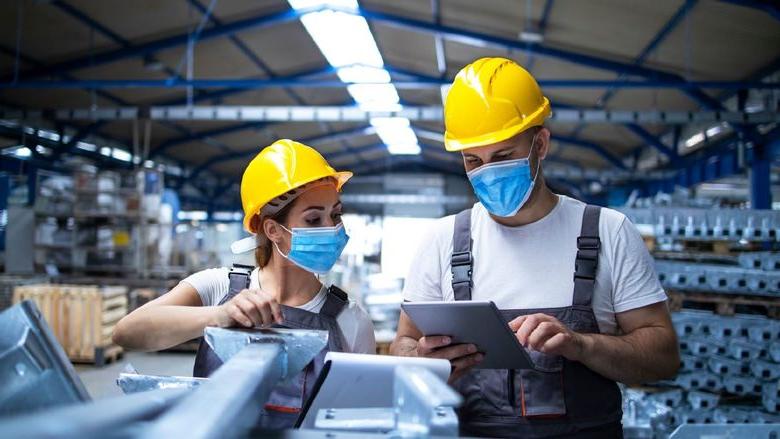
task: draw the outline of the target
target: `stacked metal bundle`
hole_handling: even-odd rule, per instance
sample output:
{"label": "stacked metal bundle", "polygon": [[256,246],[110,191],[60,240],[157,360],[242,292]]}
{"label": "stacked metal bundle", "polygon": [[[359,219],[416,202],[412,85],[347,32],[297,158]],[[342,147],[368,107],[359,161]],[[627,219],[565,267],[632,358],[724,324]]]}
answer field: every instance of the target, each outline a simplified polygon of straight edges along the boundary
{"label": "stacked metal bundle", "polygon": [[[665,437],[677,426],[684,424],[741,423],[780,423],[780,322],[760,316],[744,315],[725,317],[702,311],[684,311],[673,314],[673,322],[678,334],[681,353],[681,367],[679,375],[672,381],[653,383],[668,389],[653,393],[630,389],[624,390],[624,424],[628,437]],[[721,404],[726,397],[729,401],[728,405]]]}
{"label": "stacked metal bundle", "polygon": [[622,208],[621,211],[628,216],[633,223],[638,224],[652,225],[656,237],[677,237],[689,239],[719,240],[775,241],[780,240],[780,212],[769,210],[704,209],[684,208]]}
{"label": "stacked metal bundle", "polygon": [[688,262],[678,262],[657,260],[655,265],[660,281],[665,288],[683,291],[701,291],[731,294],[746,294],[770,296],[780,296],[780,269],[763,269],[764,266],[774,266],[780,263],[780,253],[757,252],[757,254],[751,253],[743,253],[739,258],[743,264],[755,266],[757,263],[760,268],[746,268],[742,266],[728,266],[712,264],[696,264]]}

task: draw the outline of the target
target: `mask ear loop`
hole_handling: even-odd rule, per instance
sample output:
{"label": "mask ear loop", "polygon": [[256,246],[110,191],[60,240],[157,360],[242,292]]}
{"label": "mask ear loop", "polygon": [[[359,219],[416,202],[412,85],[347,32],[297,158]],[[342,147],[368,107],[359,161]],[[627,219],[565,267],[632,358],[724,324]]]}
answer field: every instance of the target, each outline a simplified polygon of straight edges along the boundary
{"label": "mask ear loop", "polygon": [[[535,171],[534,176],[532,181],[534,185],[538,175],[541,160],[538,154],[537,155],[537,166]],[[539,132],[537,132],[534,136],[532,140],[531,151],[531,153],[529,153],[529,162],[530,160],[530,156],[533,152],[537,136],[538,136]]]}

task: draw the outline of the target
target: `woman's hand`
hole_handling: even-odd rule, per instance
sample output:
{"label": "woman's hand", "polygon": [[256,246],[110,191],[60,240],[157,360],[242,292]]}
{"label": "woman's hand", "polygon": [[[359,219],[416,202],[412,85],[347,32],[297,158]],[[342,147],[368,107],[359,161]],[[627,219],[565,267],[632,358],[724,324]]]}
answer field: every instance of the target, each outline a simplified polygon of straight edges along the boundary
{"label": "woman's hand", "polygon": [[276,323],[281,324],[283,320],[280,307],[276,300],[269,294],[261,290],[255,289],[251,290],[245,289],[227,302],[217,307],[217,326],[222,327],[229,327],[242,326],[248,328],[266,326]]}

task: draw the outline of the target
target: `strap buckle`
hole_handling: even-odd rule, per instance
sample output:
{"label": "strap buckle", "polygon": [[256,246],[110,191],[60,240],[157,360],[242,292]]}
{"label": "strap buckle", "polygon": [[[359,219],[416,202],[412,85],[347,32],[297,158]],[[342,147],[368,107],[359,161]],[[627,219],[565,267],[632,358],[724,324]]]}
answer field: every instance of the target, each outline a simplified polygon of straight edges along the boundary
{"label": "strap buckle", "polygon": [[472,265],[473,261],[469,250],[464,252],[453,252],[451,259],[451,264],[452,280],[453,284],[462,283],[470,283],[472,275]]}
{"label": "strap buckle", "polygon": [[597,235],[596,237],[590,236],[579,236],[577,239],[577,248],[580,250],[600,250],[600,239]]}

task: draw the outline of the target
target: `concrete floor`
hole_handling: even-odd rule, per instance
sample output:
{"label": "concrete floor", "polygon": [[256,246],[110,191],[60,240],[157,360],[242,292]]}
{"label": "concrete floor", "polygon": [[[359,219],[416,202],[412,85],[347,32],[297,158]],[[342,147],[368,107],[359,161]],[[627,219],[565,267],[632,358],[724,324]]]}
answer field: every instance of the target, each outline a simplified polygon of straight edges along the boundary
{"label": "concrete floor", "polygon": [[184,353],[162,352],[158,353],[126,352],[121,360],[107,365],[101,368],[82,364],[76,364],[75,369],[93,399],[99,399],[107,397],[122,395],[121,391],[115,382],[120,372],[124,371],[126,365],[131,364],[140,374],[179,376],[192,376],[192,371],[195,353]]}

